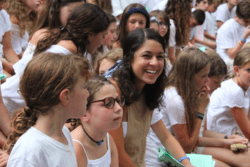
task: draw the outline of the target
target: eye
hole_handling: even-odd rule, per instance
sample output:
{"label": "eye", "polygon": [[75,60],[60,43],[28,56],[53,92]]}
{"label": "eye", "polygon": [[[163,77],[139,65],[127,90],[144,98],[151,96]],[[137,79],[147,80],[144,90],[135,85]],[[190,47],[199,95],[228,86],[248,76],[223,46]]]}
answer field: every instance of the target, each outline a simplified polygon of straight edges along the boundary
{"label": "eye", "polygon": [[105,107],[110,108],[112,108],[114,104],[114,99],[111,97],[109,97],[105,99],[104,103]]}
{"label": "eye", "polygon": [[143,23],[145,22],[140,22],[141,25],[145,24]]}
{"label": "eye", "polygon": [[250,69],[246,69],[248,70],[246,71],[250,73]]}
{"label": "eye", "polygon": [[129,22],[132,24],[134,24],[136,22],[133,20]]}
{"label": "eye", "polygon": [[166,57],[162,55],[160,55],[156,57],[159,59],[164,59]]}
{"label": "eye", "polygon": [[146,54],[142,56],[146,58],[151,58],[151,56]]}

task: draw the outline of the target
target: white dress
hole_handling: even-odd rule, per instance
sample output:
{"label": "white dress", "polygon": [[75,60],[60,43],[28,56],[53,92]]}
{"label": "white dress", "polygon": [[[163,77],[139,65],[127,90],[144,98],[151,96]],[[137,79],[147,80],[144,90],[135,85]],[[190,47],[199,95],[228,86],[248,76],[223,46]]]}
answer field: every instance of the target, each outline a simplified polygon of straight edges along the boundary
{"label": "white dress", "polygon": [[68,144],[66,145],[46,135],[40,131],[33,127],[27,130],[17,141],[12,150],[8,160],[7,167],[77,167],[77,163],[74,146],[73,145],[73,141],[71,137],[70,131],[64,126],[62,130],[65,137],[66,137]]}
{"label": "white dress", "polygon": [[0,26],[1,24],[0,29],[0,58],[3,57],[3,50],[2,39],[6,32],[10,31],[11,27],[11,24],[8,13],[3,9],[1,10],[0,11]]}
{"label": "white dress", "polygon": [[211,96],[210,100],[210,104],[208,109],[207,118],[207,129],[210,130],[223,134],[230,135],[235,132],[239,129],[239,127],[234,118],[231,111],[231,108],[236,107],[241,108],[245,108],[247,115],[248,113],[250,100],[249,102],[250,94],[250,88],[244,93],[243,89],[236,84],[232,79],[229,79],[229,80],[222,82],[221,87],[214,91]]}
{"label": "white dress", "polygon": [[87,160],[87,167],[110,167],[111,161],[111,151],[110,144],[109,135],[107,132],[107,143],[108,149],[106,153],[101,157],[97,159],[91,160],[88,158],[88,155],[82,143],[78,140],[73,139],[73,141],[78,142],[82,147],[85,153]]}

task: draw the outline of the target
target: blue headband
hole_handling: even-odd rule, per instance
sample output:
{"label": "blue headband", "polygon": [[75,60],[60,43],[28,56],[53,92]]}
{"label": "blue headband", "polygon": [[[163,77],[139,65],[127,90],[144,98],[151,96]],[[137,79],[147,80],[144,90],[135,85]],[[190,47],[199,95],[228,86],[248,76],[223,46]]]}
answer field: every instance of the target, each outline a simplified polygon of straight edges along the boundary
{"label": "blue headband", "polygon": [[139,13],[137,12],[143,13],[147,15],[149,15],[147,11],[143,9],[139,8],[133,8],[129,9],[128,13],[132,13],[130,14],[135,13]]}

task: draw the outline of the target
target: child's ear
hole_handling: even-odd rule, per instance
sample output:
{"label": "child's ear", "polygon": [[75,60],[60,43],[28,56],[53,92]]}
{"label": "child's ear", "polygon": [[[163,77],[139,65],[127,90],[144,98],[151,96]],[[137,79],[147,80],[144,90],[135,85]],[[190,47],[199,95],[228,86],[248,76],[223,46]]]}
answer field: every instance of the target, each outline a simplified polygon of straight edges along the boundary
{"label": "child's ear", "polygon": [[236,75],[237,76],[238,76],[239,68],[238,66],[234,66],[233,68]]}
{"label": "child's ear", "polygon": [[69,103],[70,97],[70,91],[68,89],[64,89],[60,94],[59,96],[60,100],[63,105],[67,105],[68,101]]}

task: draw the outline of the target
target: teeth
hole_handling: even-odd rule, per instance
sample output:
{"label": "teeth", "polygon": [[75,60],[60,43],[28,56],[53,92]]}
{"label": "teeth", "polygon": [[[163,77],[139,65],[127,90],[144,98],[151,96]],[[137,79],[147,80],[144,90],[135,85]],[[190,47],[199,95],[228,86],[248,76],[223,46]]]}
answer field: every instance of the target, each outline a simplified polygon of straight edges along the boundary
{"label": "teeth", "polygon": [[152,71],[148,70],[145,72],[152,74],[156,74],[156,71]]}

